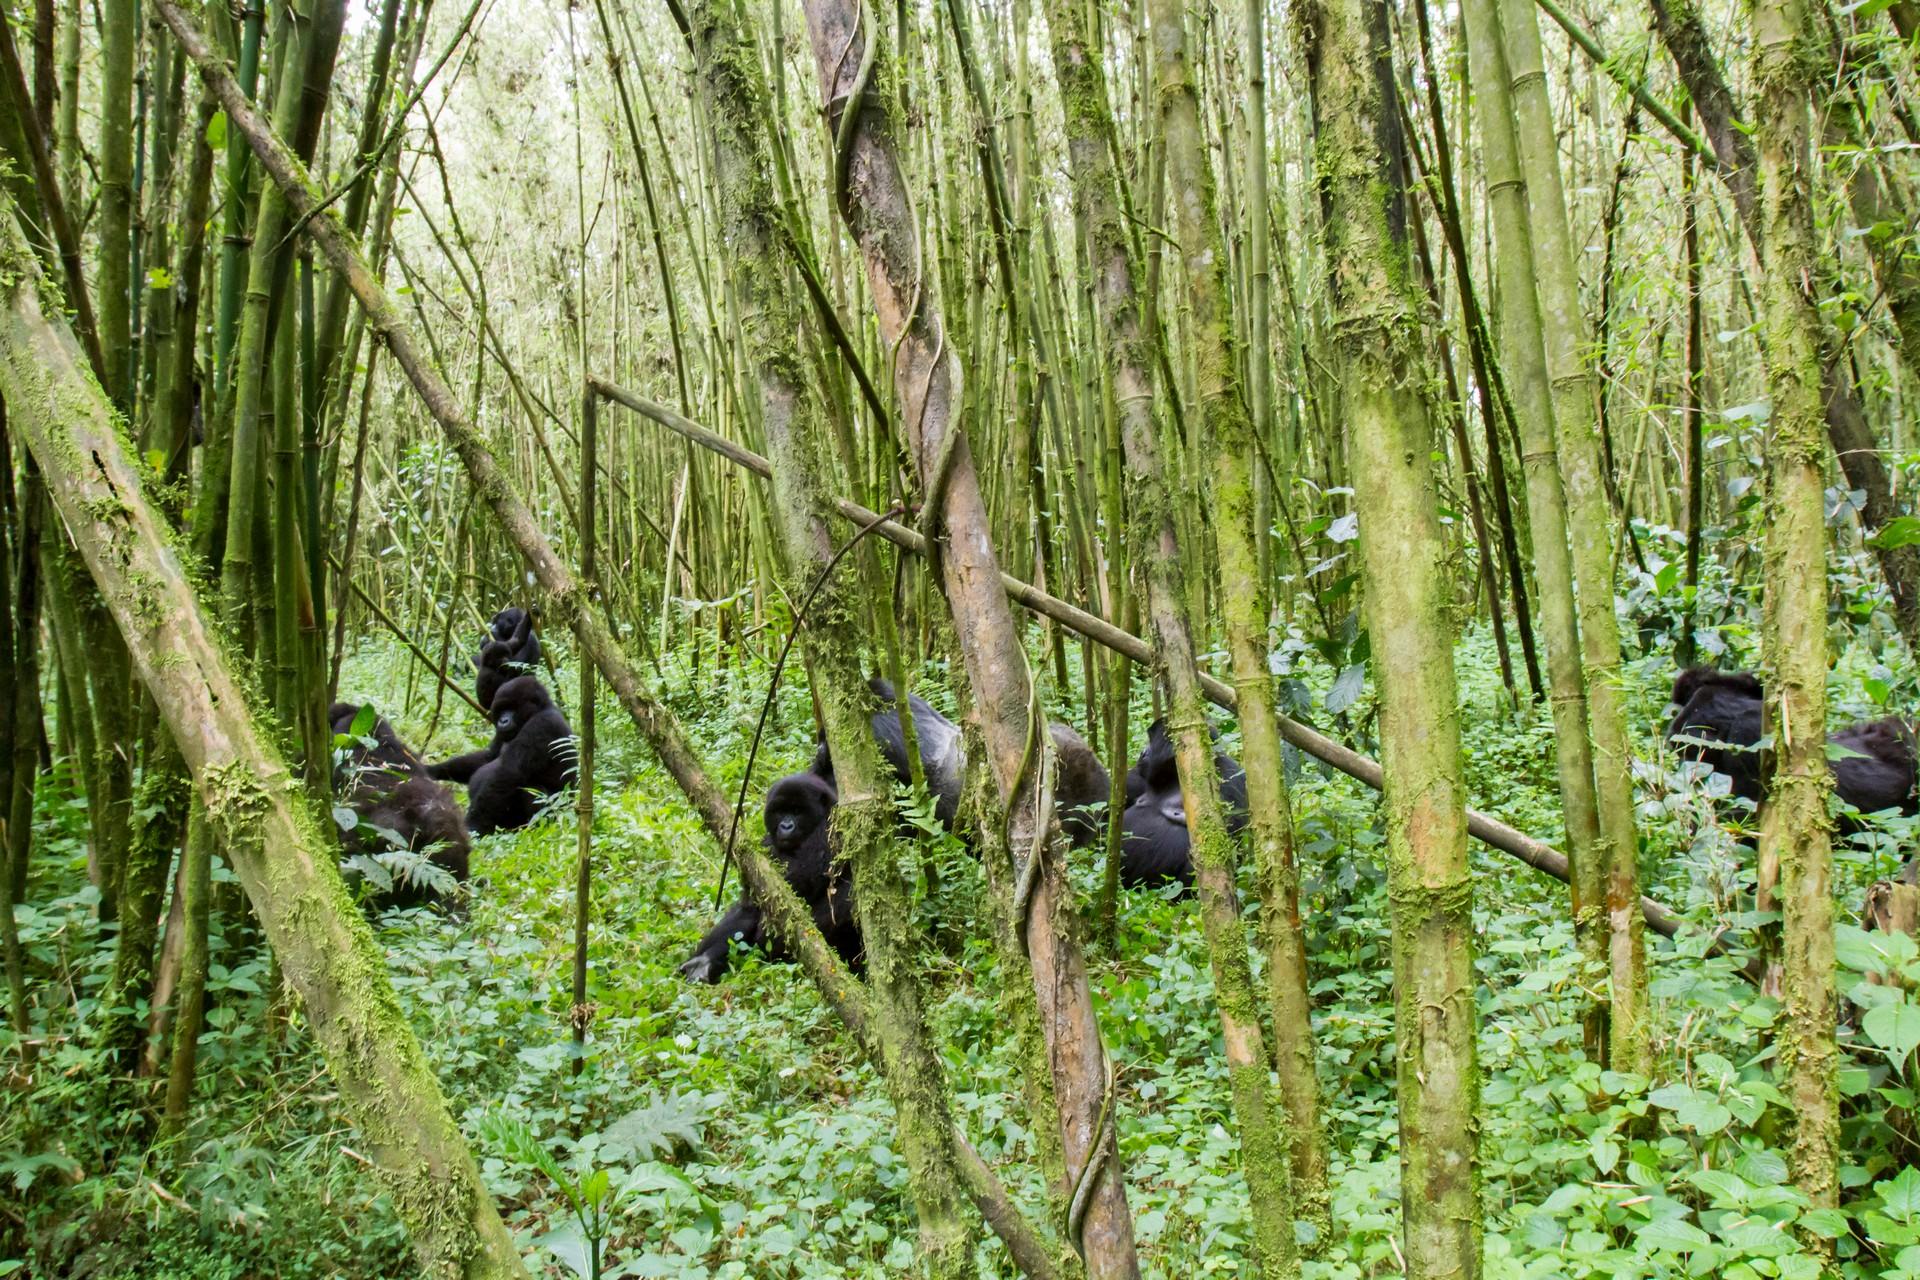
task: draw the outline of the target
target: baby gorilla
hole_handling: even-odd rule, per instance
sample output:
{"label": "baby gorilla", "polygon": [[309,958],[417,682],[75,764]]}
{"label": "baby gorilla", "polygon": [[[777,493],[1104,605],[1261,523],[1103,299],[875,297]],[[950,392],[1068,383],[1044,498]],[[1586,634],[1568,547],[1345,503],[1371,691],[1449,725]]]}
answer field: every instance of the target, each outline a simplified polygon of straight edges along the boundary
{"label": "baby gorilla", "polygon": [[521,828],[531,822],[544,802],[565,789],[574,774],[577,758],[572,730],[538,678],[521,675],[505,682],[494,696],[488,714],[497,731],[488,747],[429,766],[428,773],[435,779],[464,783],[468,786],[467,825],[474,836]]}
{"label": "baby gorilla", "polygon": [[532,673],[540,660],[542,650],[537,636],[532,629],[534,614],[529,610],[513,607],[498,612],[490,624],[489,637],[472,661],[476,671],[476,699],[483,710],[489,709],[501,686],[518,675]]}
{"label": "baby gorilla", "polygon": [[[1733,793],[1758,803],[1764,797],[1765,783],[1758,744],[1763,736],[1764,691],[1758,678],[1748,673],[1691,668],[1676,678],[1672,700],[1679,708],[1670,723],[1667,737],[1684,758],[1702,761],[1731,780]],[[1892,809],[1915,813],[1915,742],[1911,727],[1899,718],[1887,718],[1841,729],[1829,738],[1848,753],[1830,761],[1837,795],[1848,805],[1863,814]]]}
{"label": "baby gorilla", "polygon": [[[428,853],[432,861],[465,883],[470,871],[470,839],[461,811],[450,790],[428,777],[423,763],[401,742],[387,719],[375,717],[359,736],[353,732],[363,708],[343,701],[330,707],[329,722],[334,735],[355,739],[335,771],[334,789],[359,816],[359,826],[341,837],[345,853],[371,855],[387,851],[391,842],[381,832],[393,832],[408,850]],[[431,899],[433,895],[412,884],[397,885],[384,900],[393,905],[410,906]]]}
{"label": "baby gorilla", "polygon": [[[1075,846],[1089,846],[1099,834],[1098,807],[1108,802],[1110,781],[1108,773],[1082,737],[1069,726],[1055,721],[1049,728],[1056,755],[1055,800],[1061,827]],[[917,695],[909,694],[909,706],[924,772],[935,803],[935,818],[952,831],[966,771],[964,741],[960,727]],[[901,785],[910,782],[910,771],[893,684],[878,676],[868,683],[876,706],[869,723],[882,755]],[[830,782],[835,780],[834,768],[826,742],[819,743],[810,772]]]}
{"label": "baby gorilla", "polygon": [[[829,840],[829,818],[838,796],[830,784],[809,772],[785,777],[770,787],[765,804],[766,845],[794,891],[810,909],[816,927],[856,974],[863,969],[863,944],[854,918],[851,879],[845,868],[834,866]],[[788,958],[790,952],[767,925],[763,909],[745,894],[702,939],[693,955],[677,970],[690,981],[716,984],[728,970],[731,941],[763,948],[775,959]]]}
{"label": "baby gorilla", "polygon": [[[1122,816],[1123,837],[1121,879],[1128,886],[1151,886],[1173,881],[1190,886],[1193,880],[1190,839],[1173,746],[1162,720],[1156,720],[1149,728],[1146,746],[1126,781],[1127,807]],[[1244,769],[1228,755],[1216,752],[1215,759],[1229,834],[1237,835],[1248,823],[1248,797]]]}

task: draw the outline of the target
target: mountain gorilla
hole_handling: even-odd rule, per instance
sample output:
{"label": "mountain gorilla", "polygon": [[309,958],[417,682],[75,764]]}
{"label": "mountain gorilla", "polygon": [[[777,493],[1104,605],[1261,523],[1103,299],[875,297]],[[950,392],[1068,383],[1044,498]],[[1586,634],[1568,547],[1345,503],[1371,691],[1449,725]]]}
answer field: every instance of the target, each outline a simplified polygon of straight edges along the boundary
{"label": "mountain gorilla", "polygon": [[[329,721],[333,734],[356,739],[335,771],[334,790],[360,816],[359,826],[342,836],[342,848],[349,854],[378,854],[390,846],[382,832],[392,832],[409,851],[429,853],[431,861],[465,883],[470,871],[470,839],[460,808],[450,790],[430,778],[422,761],[400,740],[387,719],[376,717],[364,736],[353,733],[363,708],[343,701],[330,707]],[[395,905],[414,905],[433,896],[410,884],[397,886],[387,899]]]}
{"label": "mountain gorilla", "polygon": [[[1748,672],[1723,672],[1701,667],[1683,671],[1674,684],[1673,701],[1679,708],[1670,722],[1667,736],[1684,758],[1702,761],[1731,780],[1733,793],[1756,802],[1763,798],[1765,786],[1758,744],[1762,736],[1764,693],[1759,679]],[[1830,761],[1838,796],[1862,814],[1894,808],[1906,813],[1916,812],[1914,793],[1916,765],[1915,740],[1911,725],[1898,718],[1888,718],[1845,728],[1830,735],[1830,741],[1854,753]],[[1673,742],[1677,738],[1697,739],[1701,742]]]}
{"label": "mountain gorilla", "polygon": [[513,607],[498,612],[491,623],[488,638],[472,661],[476,671],[476,699],[484,711],[491,707],[492,701],[503,684],[521,674],[531,674],[539,663],[542,651],[538,638],[533,629],[534,611]]}
{"label": "mountain gorilla", "polygon": [[[1122,815],[1123,836],[1121,878],[1129,886],[1150,886],[1173,881],[1190,886],[1193,880],[1189,832],[1173,747],[1163,720],[1157,720],[1149,727],[1146,747],[1125,780],[1128,806]],[[1227,754],[1216,752],[1215,759],[1229,834],[1237,835],[1248,823],[1248,796],[1244,769]]]}
{"label": "mountain gorilla", "polygon": [[[1061,827],[1075,846],[1089,846],[1101,830],[1096,808],[1109,800],[1109,775],[1083,738],[1069,726],[1055,721],[1049,727],[1056,755],[1055,800]],[[908,699],[923,769],[935,803],[935,817],[950,830],[954,828],[965,771],[964,741],[960,727],[918,696],[910,693]],[[894,685],[877,676],[868,683],[876,705],[869,724],[882,755],[900,784],[911,780]],[[810,772],[832,784],[836,775],[826,742],[820,741]]]}
{"label": "mountain gorilla", "polygon": [[490,746],[427,767],[434,779],[464,783],[468,786],[467,825],[474,835],[517,829],[532,821],[544,801],[564,790],[574,774],[577,757],[572,731],[543,684],[533,676],[518,676],[499,686],[487,713],[497,729]]}
{"label": "mountain gorilla", "polygon": [[[863,944],[854,916],[851,880],[846,868],[834,866],[829,841],[829,818],[838,796],[830,783],[810,772],[783,777],[770,788],[764,805],[765,843],[794,891],[811,910],[815,925],[856,974],[863,970]],[[744,894],[702,939],[693,955],[678,967],[681,975],[694,982],[717,983],[728,970],[731,941],[763,948],[775,959],[787,958],[790,952],[768,926],[762,909]]]}

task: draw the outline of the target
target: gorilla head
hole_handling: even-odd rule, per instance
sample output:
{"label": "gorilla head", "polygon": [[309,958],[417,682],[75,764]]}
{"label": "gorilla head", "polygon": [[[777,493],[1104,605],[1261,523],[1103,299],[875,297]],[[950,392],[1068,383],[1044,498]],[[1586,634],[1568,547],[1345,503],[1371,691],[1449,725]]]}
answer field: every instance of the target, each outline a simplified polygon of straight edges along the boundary
{"label": "gorilla head", "polygon": [[[1151,885],[1172,881],[1191,885],[1193,876],[1189,831],[1174,749],[1163,720],[1156,720],[1149,728],[1146,746],[1126,782],[1129,804],[1122,816],[1123,841],[1122,880],[1129,885]],[[1244,769],[1227,754],[1216,752],[1215,761],[1229,834],[1238,834],[1248,823],[1248,796]]]}

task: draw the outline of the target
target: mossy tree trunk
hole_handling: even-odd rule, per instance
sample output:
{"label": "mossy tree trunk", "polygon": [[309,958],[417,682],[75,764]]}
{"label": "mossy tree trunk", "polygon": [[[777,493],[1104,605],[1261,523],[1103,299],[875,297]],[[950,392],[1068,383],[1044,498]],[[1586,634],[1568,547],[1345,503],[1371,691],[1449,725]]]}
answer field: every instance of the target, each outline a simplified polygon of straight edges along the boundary
{"label": "mossy tree trunk", "polygon": [[770,113],[759,83],[759,56],[731,0],[697,0],[689,8],[690,33],[711,142],[730,292],[740,320],[773,468],[774,527],[784,543],[790,600],[811,601],[800,636],[832,756],[839,801],[831,821],[836,857],[850,861],[885,1077],[896,1107],[898,1130],[919,1218],[921,1262],[932,1277],[959,1277],[970,1268],[975,1235],[962,1213],[963,1196],[953,1164],[949,1090],[926,1018],[918,933],[895,845],[891,782],[873,737],[859,639],[869,602],[860,600],[851,564],[839,573],[829,519],[830,467],[826,424],[799,350],[804,314],[782,263],[782,220],[762,129]]}
{"label": "mossy tree trunk", "polygon": [[1423,397],[1423,365],[1401,176],[1406,171],[1391,74],[1387,9],[1382,0],[1320,0],[1299,11],[1314,93],[1315,154],[1322,199],[1322,223],[1344,382],[1361,549],[1364,607],[1378,683],[1393,939],[1404,1259],[1410,1277],[1472,1277],[1480,1273],[1482,1229],[1476,1147],[1478,1087],[1471,908],[1464,784],[1442,531],[1430,459],[1435,445]]}
{"label": "mossy tree trunk", "polygon": [[1076,1227],[1090,1276],[1136,1276],[1139,1268],[1115,1142],[1108,1066],[1085,969],[1057,819],[1041,802],[1050,743],[1011,610],[1004,593],[979,480],[960,415],[964,400],[960,365],[949,345],[896,144],[897,74],[880,33],[871,28],[885,8],[844,0],[809,0],[805,7],[811,47],[835,138],[835,199],[863,256],[881,340],[897,353],[900,417],[940,548],[938,579],[951,612],[987,752],[1006,812],[1008,837],[1018,871],[1040,858],[1027,899],[1011,904],[1025,926],[1035,989],[1052,1065],[1065,1157],[1085,1214]]}
{"label": "mossy tree trunk", "polygon": [[523,1276],[525,1272],[387,979],[384,957],[339,877],[330,842],[293,800],[294,780],[249,711],[246,698],[227,666],[124,443],[116,413],[86,372],[78,344],[56,311],[45,314],[41,279],[8,205],[0,210],[0,387],[122,635],[204,801],[288,980],[303,1001],[316,1040],[341,1089],[342,1100],[412,1237],[423,1274],[462,1277]]}
{"label": "mossy tree trunk", "polygon": [[1615,1069],[1647,1074],[1652,1067],[1643,922],[1638,906],[1638,843],[1633,790],[1633,755],[1626,715],[1614,586],[1613,529],[1592,371],[1588,363],[1592,334],[1579,298],[1578,253],[1571,234],[1533,0],[1500,0],[1517,142],[1525,180],[1541,318],[1553,399],[1555,442],[1565,491],[1593,758],[1594,791],[1598,810],[1599,855],[1605,864],[1609,970],[1609,1062]]}
{"label": "mossy tree trunk", "polygon": [[[1571,901],[1578,947],[1588,968],[1586,989],[1603,992],[1608,966],[1605,902],[1606,866],[1600,843],[1593,758],[1564,491],[1556,443],[1555,410],[1538,305],[1526,177],[1521,172],[1499,0],[1464,0],[1464,15],[1496,248],[1503,365],[1521,435],[1536,575],[1536,595],[1547,652],[1557,776],[1568,838]],[[1606,1003],[1596,998],[1583,1018],[1589,1055],[1604,1062]]]}
{"label": "mossy tree trunk", "polygon": [[[1276,1022],[1291,1115],[1274,1111],[1267,1081],[1268,1064],[1235,887],[1233,843],[1228,835],[1193,648],[1194,623],[1161,588],[1174,588],[1191,569],[1181,562],[1159,460],[1146,440],[1131,441],[1142,500],[1135,509],[1149,540],[1144,553],[1155,632],[1168,665],[1170,707],[1202,910],[1225,1042],[1257,1245],[1269,1275],[1296,1268],[1289,1152],[1302,1155],[1301,1186],[1315,1202],[1324,1198],[1325,1165],[1319,1154],[1317,1090],[1311,1070],[1312,1046],[1304,944],[1300,936],[1293,842],[1267,644],[1270,598],[1258,550],[1266,532],[1256,526],[1254,426],[1242,394],[1227,250],[1220,228],[1214,177],[1187,52],[1183,3],[1155,0],[1150,6],[1160,135],[1165,149],[1173,234],[1181,248],[1186,318],[1196,364],[1195,411],[1213,459],[1208,505],[1216,538],[1221,602],[1239,711],[1255,861],[1268,899],[1265,921]],[[1307,1131],[1293,1142],[1288,1121]],[[1325,1212],[1312,1215],[1324,1231]]]}
{"label": "mossy tree trunk", "polygon": [[1763,641],[1767,651],[1767,726],[1773,738],[1774,774],[1760,838],[1760,860],[1779,864],[1783,921],[1782,992],[1786,1009],[1779,1068],[1796,1116],[1791,1157],[1794,1180],[1816,1208],[1837,1205],[1840,1165],[1830,830],[1827,799],[1832,777],[1826,754],[1827,594],[1821,375],[1822,323],[1811,289],[1817,277],[1809,66],[1813,55],[1806,6],[1798,0],[1755,0],[1750,9],[1756,42],[1757,140],[1761,227],[1768,266],[1763,285],[1766,362],[1772,409],[1769,423]]}

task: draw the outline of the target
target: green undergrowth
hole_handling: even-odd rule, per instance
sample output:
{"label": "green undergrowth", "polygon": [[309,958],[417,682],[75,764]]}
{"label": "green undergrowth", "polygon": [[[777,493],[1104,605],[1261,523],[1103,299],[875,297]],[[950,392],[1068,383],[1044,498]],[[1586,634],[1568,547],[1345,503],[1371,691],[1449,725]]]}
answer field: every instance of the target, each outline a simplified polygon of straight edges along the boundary
{"label": "green undergrowth", "polygon": [[[526,831],[476,842],[472,894],[463,911],[389,913],[377,922],[394,981],[509,1223],[547,1273],[619,1276],[885,1276],[911,1270],[913,1215],[884,1090],[797,968],[742,954],[719,986],[691,987],[674,972],[711,921],[721,855],[611,699],[599,707],[590,1034],[582,1057],[568,1032],[576,831],[570,802]],[[1840,1210],[1811,1210],[1788,1183],[1789,1123],[1764,1045],[1780,1010],[1735,972],[1740,955],[1703,959],[1707,927],[1731,925],[1737,949],[1759,921],[1741,913],[1740,813],[1684,787],[1683,769],[1649,750],[1640,790],[1647,885],[1696,923],[1677,946],[1650,936],[1659,1068],[1650,1081],[1599,1070],[1580,1054],[1581,979],[1560,885],[1501,854],[1474,847],[1488,1277],[1641,1276],[1813,1277],[1809,1240],[1833,1241],[1840,1276],[1920,1277],[1920,1190],[1910,1118],[1920,1006],[1898,986],[1865,984],[1865,971],[1920,973],[1911,943],[1842,931],[1848,1195]],[[217,899],[212,1007],[192,1125],[176,1148],[151,1150],[152,1084],[116,1078],[88,1047],[110,963],[84,886],[83,808],[57,774],[43,792],[30,898],[19,913],[43,1057],[0,1117],[0,1253],[33,1274],[100,1276],[411,1276],[404,1234],[376,1187],[301,1020],[270,1009],[273,970],[224,889]],[[1122,1156],[1147,1275],[1243,1274],[1250,1239],[1206,954],[1193,906],[1145,890],[1124,896],[1117,938],[1091,955],[1096,1000],[1117,1068]],[[1394,1046],[1382,834],[1370,792],[1290,754],[1333,1181],[1331,1239],[1307,1241],[1308,1276],[1398,1275]],[[930,941],[924,969],[959,1120],[1026,1206],[1043,1207],[977,865],[942,836],[903,848]],[[1475,633],[1459,651],[1468,765],[1475,804],[1544,839],[1560,840],[1546,711],[1507,705],[1487,638]],[[671,659],[657,678],[730,797],[739,786],[766,676],[764,667],[688,670]],[[484,741],[485,726],[450,699],[429,743],[431,689],[408,685],[404,654],[369,642],[349,658],[342,696],[370,699],[430,755]],[[797,679],[782,694],[750,786],[742,838],[757,839],[764,784],[808,759],[812,729]],[[1371,694],[1326,708],[1338,672],[1296,650],[1288,693],[1324,727],[1369,746]],[[1912,690],[1908,667],[1849,652],[1835,669],[1836,722],[1867,715]],[[1905,833],[1891,829],[1840,851],[1838,896],[1848,923],[1866,882],[1886,874]],[[1651,656],[1629,664],[1629,703],[1649,749],[1659,730],[1672,666]],[[577,705],[573,655],[554,637],[563,704]],[[1015,1274],[997,1241],[977,1247],[981,1275]],[[1090,901],[1100,872],[1089,856],[1072,873]],[[919,684],[938,705],[951,705],[931,670]],[[1085,724],[1068,691],[1054,714]]]}

